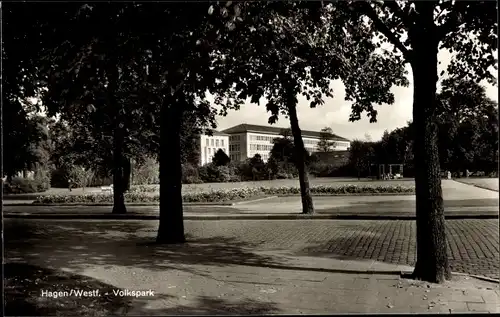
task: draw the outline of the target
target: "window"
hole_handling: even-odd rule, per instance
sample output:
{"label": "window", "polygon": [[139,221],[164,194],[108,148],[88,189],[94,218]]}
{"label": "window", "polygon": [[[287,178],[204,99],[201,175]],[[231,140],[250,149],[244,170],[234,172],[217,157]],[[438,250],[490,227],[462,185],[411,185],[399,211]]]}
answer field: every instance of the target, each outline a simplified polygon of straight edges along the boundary
{"label": "window", "polygon": [[211,148],[208,148],[208,154],[211,155]]}
{"label": "window", "polygon": [[211,146],[214,146],[214,139],[211,139]]}
{"label": "window", "polygon": [[219,139],[218,139],[214,142],[216,142],[216,147],[219,147]]}
{"label": "window", "polygon": [[221,146],[224,147],[224,140],[222,138],[221,142]]}
{"label": "window", "polygon": [[210,145],[209,144],[209,138],[206,138],[206,146]]}

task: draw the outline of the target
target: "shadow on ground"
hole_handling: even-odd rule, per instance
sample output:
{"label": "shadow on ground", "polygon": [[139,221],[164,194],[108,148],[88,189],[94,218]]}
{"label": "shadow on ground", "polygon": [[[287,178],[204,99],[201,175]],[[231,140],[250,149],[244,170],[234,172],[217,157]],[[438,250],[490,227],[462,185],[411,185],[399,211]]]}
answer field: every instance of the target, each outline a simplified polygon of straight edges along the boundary
{"label": "shadow on ground", "polygon": [[[113,291],[123,290],[86,276],[68,273],[60,270],[49,269],[23,263],[8,263],[4,265],[5,271],[4,281],[5,311],[5,316],[99,316],[124,315],[133,307],[130,297],[113,296]],[[182,315],[207,314],[264,314],[278,311],[272,303],[261,303],[251,300],[244,300],[237,302],[229,302],[222,299],[205,296],[199,296],[196,300],[196,305],[185,306],[179,305],[163,309],[157,314],[178,314]],[[76,290],[99,290],[101,296],[86,297],[78,296],[63,296],[55,298],[41,296],[43,290],[70,292],[71,289]],[[134,314],[144,313],[149,315],[155,312],[148,309],[134,307]],[[162,294],[155,294],[155,300],[169,300],[175,296]],[[144,306],[148,301],[143,301]]]}
{"label": "shadow on ground", "polygon": [[[10,221],[5,230],[5,251],[7,264],[6,271],[7,278],[6,291],[9,314],[18,316],[35,315],[80,315],[101,316],[113,314],[125,314],[131,303],[119,298],[79,299],[61,298],[57,300],[43,300],[39,295],[42,289],[64,289],[77,288],[109,290],[117,287],[83,275],[85,269],[100,267],[105,271],[110,269],[114,266],[145,269],[151,271],[176,270],[210,279],[215,279],[209,270],[199,266],[206,265],[225,268],[237,265],[259,268],[304,271],[338,272],[358,274],[359,271],[319,269],[287,265],[281,256],[256,254],[252,249],[258,249],[258,244],[252,244],[225,237],[214,237],[203,239],[188,238],[188,243],[181,245],[158,245],[153,242],[156,232],[138,223],[122,223],[116,226],[108,226],[106,230],[96,221],[77,227],[62,222],[54,223],[47,222],[30,225],[22,221]],[[201,296],[187,305],[176,305],[160,309],[146,307],[149,301],[134,301],[134,314],[263,314],[278,313],[277,303],[269,302],[262,302],[247,298],[231,301],[213,297]],[[230,281],[234,283],[248,283],[244,281]],[[162,299],[156,294],[154,300]]]}
{"label": "shadow on ground", "polygon": [[[117,288],[89,277],[67,273],[60,270],[49,269],[24,263],[6,263],[4,267],[4,282],[5,312],[6,316],[34,316],[51,315],[68,316],[72,315],[95,316],[104,316],[125,311],[130,307],[130,302],[123,298],[110,295]],[[54,298],[42,296],[42,291],[70,291],[71,289],[92,290],[100,289],[102,296],[98,297],[64,297]]]}
{"label": "shadow on ground", "polygon": [[[113,265],[142,268],[150,270],[158,270],[162,271],[168,269],[182,270],[194,274],[203,275],[203,273],[181,265],[194,265],[201,264],[222,267],[237,265],[303,271],[315,271],[315,268],[310,268],[287,266],[284,257],[277,255],[264,255],[255,252],[261,244],[238,240],[234,237],[220,236],[205,238],[194,238],[186,233],[187,240],[186,244],[159,245],[154,242],[156,232],[138,222],[130,223],[123,222],[116,226],[101,227],[96,221],[75,227],[47,222],[42,225],[30,226],[18,220],[12,221],[5,229],[6,250],[7,260],[15,260],[20,259],[41,261],[44,266],[64,268],[75,270],[81,269],[95,265]],[[357,270],[336,270],[316,269],[322,272],[359,274]],[[346,259],[353,258],[343,254],[330,254],[339,259]]]}
{"label": "shadow on ground", "polygon": [[[23,262],[33,264],[43,268],[55,268],[59,270],[69,270],[77,274],[66,278],[77,280],[87,278],[81,275],[86,269],[99,267],[106,271],[114,266],[143,269],[151,272],[180,271],[210,279],[214,279],[209,269],[203,269],[202,265],[227,269],[233,266],[242,266],[280,270],[359,274],[359,271],[347,269],[343,270],[294,265],[287,263],[286,254],[279,255],[271,253],[264,254],[255,251],[264,249],[265,241],[253,243],[238,240],[235,236],[213,236],[206,238],[196,238],[188,235],[188,243],[181,245],[158,245],[153,243],[156,235],[156,222],[77,222],[62,222],[9,220],[5,227],[5,253],[7,262]],[[400,248],[395,239],[395,245],[387,244],[383,232],[374,232],[360,226],[357,232],[347,237],[330,240],[326,244],[311,242],[309,247],[298,250],[290,250],[289,255],[298,255],[346,259],[368,259],[400,264],[411,263],[411,252]],[[187,306],[168,307],[156,313],[161,314],[197,314],[206,313],[261,314],[279,312],[273,303],[244,299],[239,302],[229,302],[219,298],[200,296],[195,304],[191,303]],[[60,309],[47,302],[45,306],[38,304],[27,309],[39,309],[37,315]],[[135,305],[134,313],[138,311],[147,314],[154,314],[156,310],[145,307],[142,310]],[[36,268],[26,272],[29,279],[36,280]],[[384,230],[397,232],[398,221],[394,221],[394,228],[388,227]],[[413,224],[409,224],[410,233],[403,236],[415,236]],[[39,274],[57,277],[58,271]],[[114,306],[102,309],[106,314],[111,313]],[[11,307],[16,307],[16,299],[12,299]],[[97,288],[105,288],[111,286],[103,284]],[[127,307],[125,302],[116,304]],[[22,294],[17,293],[17,297],[22,299]],[[89,282],[101,283],[94,279]],[[414,250],[414,245],[410,245],[410,249]],[[374,253],[380,250],[380,255]],[[23,271],[22,267],[16,271]]]}

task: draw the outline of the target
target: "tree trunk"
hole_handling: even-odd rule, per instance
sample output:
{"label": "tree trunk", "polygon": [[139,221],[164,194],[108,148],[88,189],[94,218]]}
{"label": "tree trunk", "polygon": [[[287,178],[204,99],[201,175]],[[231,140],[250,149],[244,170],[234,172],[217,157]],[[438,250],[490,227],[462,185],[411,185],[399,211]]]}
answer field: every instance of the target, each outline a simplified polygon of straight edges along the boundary
{"label": "tree trunk", "polygon": [[[302,207],[303,208],[302,213],[305,214],[314,214],[314,207],[312,197],[310,192],[310,188],[309,181],[305,160],[306,152],[299,125],[296,109],[296,102],[292,101],[288,104],[288,109],[294,142],[294,146],[296,153],[296,157],[295,163],[298,171],[299,177],[299,181],[301,193]],[[294,95],[292,100],[296,100]]]}
{"label": "tree trunk", "polygon": [[124,136],[121,118],[118,104],[115,96],[119,74],[119,70],[117,65],[111,62],[109,71],[109,82],[107,90],[108,98],[108,102],[114,113],[114,119],[115,125],[113,131],[113,205],[112,214],[122,214],[126,213],[124,193],[125,189],[123,169],[123,164]]}
{"label": "tree trunk", "polygon": [[131,180],[131,163],[130,158],[124,158],[124,162],[123,160],[124,166],[124,185],[125,191],[129,191],[130,190]]}
{"label": "tree trunk", "polygon": [[428,27],[415,28],[412,44],[414,51],[412,63],[414,92],[413,117],[415,132],[414,154],[415,162],[417,244],[417,261],[413,274],[414,278],[436,283],[441,283],[451,277],[447,254],[447,248],[445,232],[445,222],[437,141],[437,126],[434,121],[436,104],[437,63],[438,43],[435,37],[433,18],[433,3],[422,2],[417,4],[421,7],[420,13],[422,21],[421,25],[427,25]]}
{"label": "tree trunk", "polygon": [[[181,143],[181,122],[184,104],[185,100],[179,99],[170,104],[167,100],[162,106],[161,112],[160,153],[160,163],[159,167],[160,181],[160,218],[157,239],[157,243],[173,244],[186,242],[185,238],[183,220],[182,185],[182,166]],[[185,97],[181,95],[181,98]]]}
{"label": "tree trunk", "polygon": [[123,162],[125,158],[123,156],[123,134],[121,128],[117,126],[114,131],[113,140],[113,167],[114,165],[113,174],[113,207],[112,214],[122,214],[126,213],[125,200],[124,195],[126,183],[125,184],[124,166]]}

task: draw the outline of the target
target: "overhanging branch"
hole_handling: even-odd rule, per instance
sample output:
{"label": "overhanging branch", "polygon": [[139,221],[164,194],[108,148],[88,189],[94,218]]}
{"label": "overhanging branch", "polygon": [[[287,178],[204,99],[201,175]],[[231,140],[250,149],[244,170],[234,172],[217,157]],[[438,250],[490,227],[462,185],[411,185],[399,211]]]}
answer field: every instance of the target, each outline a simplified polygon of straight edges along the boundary
{"label": "overhanging branch", "polygon": [[414,22],[409,15],[405,13],[402,9],[397,3],[397,2],[393,0],[391,1],[384,1],[383,4],[393,11],[394,14],[400,19],[401,19],[406,28],[409,29],[413,27],[414,23]]}
{"label": "overhanging branch", "polygon": [[402,53],[408,62],[411,60],[411,50],[407,49],[390,29],[381,21],[376,12],[369,3],[363,1],[360,6],[361,12],[370,18],[375,25],[378,30],[388,38],[390,42],[398,48]]}
{"label": "overhanging branch", "polygon": [[437,36],[438,40],[442,40],[448,33],[453,31],[459,27],[459,26],[462,22],[462,17],[459,12],[455,12],[454,10],[451,10],[450,16],[441,26],[437,27]]}

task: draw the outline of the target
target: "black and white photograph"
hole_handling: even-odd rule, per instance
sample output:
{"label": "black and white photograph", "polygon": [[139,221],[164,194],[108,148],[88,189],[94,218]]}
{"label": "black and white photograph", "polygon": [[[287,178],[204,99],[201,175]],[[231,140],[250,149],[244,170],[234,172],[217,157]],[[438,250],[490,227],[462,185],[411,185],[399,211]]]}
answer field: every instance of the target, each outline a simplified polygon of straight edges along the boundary
{"label": "black and white photograph", "polygon": [[78,316],[420,314],[500,313],[498,49],[498,1],[406,0],[200,1],[1,1],[1,177],[4,316]]}

